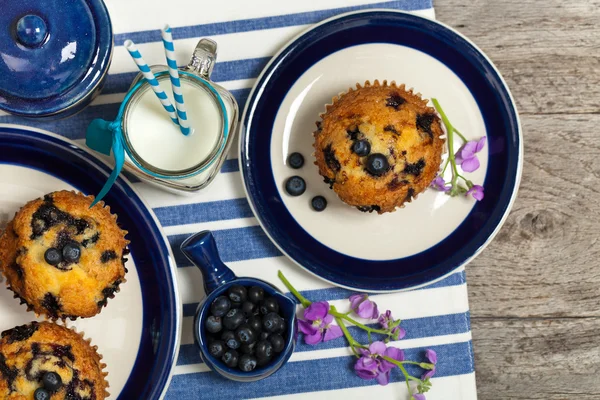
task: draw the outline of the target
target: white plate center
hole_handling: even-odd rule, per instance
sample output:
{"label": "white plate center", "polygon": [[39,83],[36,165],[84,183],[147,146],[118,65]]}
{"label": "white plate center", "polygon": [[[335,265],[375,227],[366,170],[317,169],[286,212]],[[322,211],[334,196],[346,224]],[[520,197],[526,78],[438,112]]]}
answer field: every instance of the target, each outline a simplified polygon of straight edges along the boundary
{"label": "white plate center", "polygon": [[[315,64],[300,77],[288,93],[280,107],[274,123],[271,145],[271,156],[274,178],[284,203],[297,222],[313,237],[328,247],[346,255],[369,260],[385,260],[403,258],[427,250],[451,234],[469,214],[475,201],[469,198],[453,198],[430,189],[402,209],[382,215],[363,213],[344,204],[323,180],[314,164],[312,134],[320,114],[333,97],[366,80],[395,81],[419,92],[426,98],[437,98],[454,125],[470,140],[486,135],[484,121],[475,100],[466,86],[450,69],[433,57],[412,48],[389,44],[365,44],[344,49],[332,54]],[[284,181],[295,174],[304,178],[307,184],[307,191],[300,197],[289,196],[284,189]],[[483,184],[488,161],[487,148],[478,155],[482,168],[465,176],[477,184]],[[291,152],[300,152],[305,158],[305,166],[298,171],[286,166],[286,159]],[[310,208],[311,198],[317,195],[324,195],[328,202],[327,210],[319,213]]]}

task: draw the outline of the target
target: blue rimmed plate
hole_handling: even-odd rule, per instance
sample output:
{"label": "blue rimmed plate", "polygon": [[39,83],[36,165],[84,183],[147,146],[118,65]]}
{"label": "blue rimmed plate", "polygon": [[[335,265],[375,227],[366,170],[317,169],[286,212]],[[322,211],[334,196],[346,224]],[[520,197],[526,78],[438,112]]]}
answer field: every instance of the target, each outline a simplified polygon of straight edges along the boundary
{"label": "blue rimmed plate", "polygon": [[[164,395],[178,354],[181,326],[181,305],[177,288],[174,258],[154,215],[126,180],[120,177],[104,200],[118,216],[119,225],[129,233],[131,256],[126,265],[129,271],[120,291],[96,317],[68,322],[97,345],[107,367],[110,399],[159,399]],[[22,205],[49,192],[63,189],[80,191],[87,194],[96,194],[102,187],[111,171],[109,167],[75,144],[56,135],[26,127],[0,124],[0,229]],[[16,300],[8,290],[2,289],[0,293],[0,331],[31,321],[36,317]]]}
{"label": "blue rimmed plate", "polygon": [[[515,198],[522,170],[523,154],[520,126],[514,102],[504,81],[489,59],[470,41],[450,28],[432,20],[397,11],[375,10],[345,14],[325,21],[301,34],[275,56],[259,77],[250,96],[243,116],[240,140],[240,165],[246,191],[253,211],[270,238],[288,257],[310,272],[336,285],[373,292],[402,290],[421,286],[442,278],[471,260],[492,240],[507,216]],[[401,210],[383,215],[361,213],[341,202],[322,180],[313,164],[313,135],[315,122],[333,97],[360,83],[375,79],[404,83],[426,98],[436,97],[456,127],[472,140],[487,135],[487,147],[479,156],[482,168],[468,176],[472,181],[485,186],[485,199],[480,203],[468,198],[452,198],[429,189]],[[297,197],[286,195],[284,181],[292,175],[300,175],[306,180],[308,189],[304,195]],[[295,171],[286,165],[287,156],[293,152],[301,152],[307,161],[302,169]],[[310,199],[316,195],[325,195],[329,205],[324,212],[316,213],[310,209]]]}

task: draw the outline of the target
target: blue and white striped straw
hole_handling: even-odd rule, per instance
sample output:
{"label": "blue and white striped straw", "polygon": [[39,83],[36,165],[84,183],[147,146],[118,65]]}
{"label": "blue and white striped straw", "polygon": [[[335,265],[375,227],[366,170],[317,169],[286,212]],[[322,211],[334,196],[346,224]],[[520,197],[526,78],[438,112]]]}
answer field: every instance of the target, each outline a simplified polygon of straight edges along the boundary
{"label": "blue and white striped straw", "polygon": [[173,122],[179,126],[179,123],[176,112],[167,95],[160,86],[156,78],[143,58],[134,43],[130,40],[126,40],[123,45],[128,51],[136,64],[137,64],[138,68],[148,82],[163,106],[168,113]]}
{"label": "blue and white striped straw", "polygon": [[169,25],[165,25],[161,32],[171,82],[172,86],[173,94],[175,101],[175,105],[177,109],[177,114],[181,131],[185,135],[189,135],[191,132],[183,97],[176,59],[171,29]]}

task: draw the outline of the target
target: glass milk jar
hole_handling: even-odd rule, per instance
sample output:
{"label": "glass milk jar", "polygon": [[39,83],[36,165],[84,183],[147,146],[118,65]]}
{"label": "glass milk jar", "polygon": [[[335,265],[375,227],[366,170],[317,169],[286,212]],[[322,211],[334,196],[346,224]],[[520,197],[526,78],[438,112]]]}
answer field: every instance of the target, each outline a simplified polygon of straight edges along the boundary
{"label": "glass milk jar", "polygon": [[[216,57],[216,42],[203,38],[196,47],[192,59],[187,67],[180,71],[181,86],[187,110],[187,115],[192,131],[189,135],[183,135],[178,126],[173,123],[150,87],[140,74],[134,81],[125,101],[121,129],[124,141],[125,155],[124,169],[145,181],[171,191],[182,193],[195,192],[209,185],[218,173],[226,157],[236,131],[238,118],[238,106],[234,97],[227,90],[209,80]],[[152,70],[161,87],[174,103],[167,66],[152,66]]]}

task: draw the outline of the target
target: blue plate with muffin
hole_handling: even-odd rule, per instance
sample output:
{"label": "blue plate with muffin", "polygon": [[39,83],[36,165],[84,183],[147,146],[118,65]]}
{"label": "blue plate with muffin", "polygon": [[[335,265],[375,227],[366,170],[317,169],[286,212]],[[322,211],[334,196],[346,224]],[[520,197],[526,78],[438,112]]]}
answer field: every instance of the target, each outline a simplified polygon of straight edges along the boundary
{"label": "blue plate with muffin", "polygon": [[[515,200],[522,170],[523,142],[517,111],[509,89],[492,62],[468,39],[441,23],[407,13],[385,10],[352,12],[323,21],[295,38],[271,60],[257,81],[245,108],[240,136],[240,166],[249,203],[264,230],[281,251],[304,269],[335,285],[370,292],[397,291],[419,287],[443,278],[476,257],[498,232]],[[479,201],[471,196],[452,197],[428,187],[436,176],[448,177],[449,170],[442,171],[448,156],[448,139],[443,122],[429,100],[436,97],[452,123],[469,142],[485,137],[485,147],[477,146],[477,169],[466,168],[460,172],[485,190],[485,197]]]}
{"label": "blue plate with muffin", "polygon": [[[4,335],[0,342],[0,359],[12,366],[15,360],[2,356],[17,348],[53,375],[29,378],[25,370],[11,368],[11,375],[0,374],[0,390],[26,391],[29,396],[32,388],[70,393],[95,393],[95,398],[126,399],[160,399],[165,393],[178,355],[182,315],[173,255],[153,213],[124,178],[119,177],[102,203],[90,208],[93,196],[104,184],[111,171],[109,167],[73,142],[50,133],[27,127],[0,124],[0,241],[5,245],[0,252],[1,268],[7,288],[0,290],[0,332],[17,327]],[[30,324],[32,320],[45,320],[65,323],[65,335],[52,333],[53,326]],[[98,371],[90,373],[90,365],[96,365]],[[58,385],[55,374],[62,376],[62,383]],[[102,376],[109,383],[108,389],[101,381]],[[104,398],[104,389],[110,394]]]}

